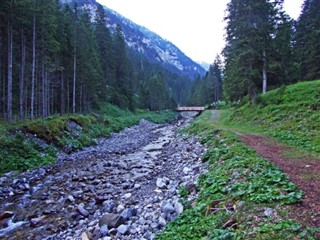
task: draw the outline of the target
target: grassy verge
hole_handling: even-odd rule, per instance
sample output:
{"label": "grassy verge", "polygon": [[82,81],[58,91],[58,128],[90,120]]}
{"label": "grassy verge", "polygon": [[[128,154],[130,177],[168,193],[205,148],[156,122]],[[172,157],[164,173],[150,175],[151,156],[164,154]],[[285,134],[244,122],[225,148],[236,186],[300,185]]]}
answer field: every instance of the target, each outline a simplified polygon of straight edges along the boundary
{"label": "grassy verge", "polygon": [[203,161],[207,161],[209,165],[209,171],[200,177],[198,184],[199,196],[195,203],[185,203],[186,209],[182,215],[168,225],[165,230],[155,238],[159,240],[184,239],[316,239],[314,235],[317,231],[294,221],[289,219],[284,205],[297,203],[302,198],[302,193],[279,168],[265,159],[258,157],[256,153],[240,142],[232,131],[219,129],[212,121],[211,112],[206,112],[186,130],[191,134],[195,134],[201,137],[201,142],[208,145],[208,151],[202,156]]}
{"label": "grassy verge", "polygon": [[[0,173],[16,170],[21,171],[54,163],[56,159],[57,150],[67,146],[70,151],[75,151],[84,147],[95,144],[95,139],[108,136],[113,132],[117,132],[125,128],[139,123],[142,118],[157,123],[162,123],[176,120],[176,113],[169,111],[151,112],[140,110],[135,113],[115,107],[111,105],[106,105],[96,113],[85,115],[75,115],[53,116],[46,119],[40,119],[33,121],[27,121],[12,125],[7,125],[4,123],[0,123]],[[70,122],[77,123],[76,128],[72,131],[67,127]]]}
{"label": "grassy verge", "polygon": [[226,110],[223,114],[221,123],[226,127],[245,132],[262,132],[278,139],[284,143],[310,153],[315,153],[319,155],[320,151],[320,80],[315,81],[303,82],[297,84],[281,88],[271,91],[264,95],[259,96],[255,104],[244,101],[243,106],[233,109]]}

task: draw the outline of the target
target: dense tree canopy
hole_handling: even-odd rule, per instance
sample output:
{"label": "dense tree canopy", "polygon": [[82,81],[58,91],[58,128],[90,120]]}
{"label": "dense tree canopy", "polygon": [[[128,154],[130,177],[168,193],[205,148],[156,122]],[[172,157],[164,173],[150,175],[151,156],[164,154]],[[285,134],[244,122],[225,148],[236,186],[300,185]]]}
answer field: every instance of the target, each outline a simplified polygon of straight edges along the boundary
{"label": "dense tree canopy", "polygon": [[320,16],[320,0],[305,0],[300,18],[295,23],[283,10],[283,0],[279,1],[265,0],[231,0],[227,9],[226,46],[224,50],[225,66],[224,92],[227,100],[232,101],[236,101],[240,99],[244,96],[249,95],[253,101],[257,93],[261,92],[264,93],[269,89],[296,82],[298,80],[308,80],[315,79],[320,77],[320,46],[319,42]]}
{"label": "dense tree canopy", "polygon": [[125,37],[119,24],[113,34],[107,26],[106,13],[102,6],[98,4],[94,15],[85,8],[77,6],[76,2],[69,5],[62,4],[57,0],[6,0],[1,3],[0,16],[0,101],[1,116],[7,120],[28,118],[43,117],[58,113],[62,114],[80,112],[86,112],[105,103],[110,102],[124,108],[134,109],[138,107],[144,107],[153,110],[175,107],[177,101],[183,103],[188,93],[189,80],[175,74],[163,68],[159,65],[150,63],[140,54],[135,53],[126,46]]}
{"label": "dense tree canopy", "polygon": [[296,59],[299,66],[300,76],[301,79],[312,80],[320,77],[320,38],[320,0],[305,0],[303,6],[302,12],[296,26],[295,45],[295,49]]}
{"label": "dense tree canopy", "polygon": [[188,104],[193,105],[200,106],[213,103],[216,104],[222,99],[222,72],[221,61],[218,55],[213,64],[210,65],[209,70],[206,75],[202,78],[199,76],[196,78],[192,86],[188,100]]}

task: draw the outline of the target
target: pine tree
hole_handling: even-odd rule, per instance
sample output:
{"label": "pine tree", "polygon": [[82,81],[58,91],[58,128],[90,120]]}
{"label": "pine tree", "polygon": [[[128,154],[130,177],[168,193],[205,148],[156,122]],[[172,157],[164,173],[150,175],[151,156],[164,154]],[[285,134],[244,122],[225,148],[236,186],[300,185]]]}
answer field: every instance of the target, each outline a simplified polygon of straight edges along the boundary
{"label": "pine tree", "polygon": [[320,30],[320,0],[305,0],[303,6],[302,12],[300,16],[296,26],[295,45],[295,52],[297,61],[300,67],[301,79],[308,80],[312,80],[320,77],[320,64],[319,66],[320,58]]}
{"label": "pine tree", "polygon": [[111,85],[112,81],[112,64],[113,60],[112,47],[112,39],[111,34],[107,26],[105,11],[103,7],[98,3],[95,18],[95,33],[97,41],[100,58],[103,74],[103,80],[100,84],[101,95],[102,101],[107,101],[109,92],[107,94],[108,85]]}
{"label": "pine tree", "polygon": [[226,17],[227,25],[227,44],[224,50],[224,54],[226,59],[226,65],[224,87],[225,93],[229,100],[234,101],[238,100],[248,94],[253,101],[259,88],[264,94],[268,87],[268,66],[273,63],[272,54],[272,43],[278,23],[277,17],[282,10],[283,1],[253,0],[232,0],[228,5],[228,16]]}
{"label": "pine tree", "polygon": [[79,60],[78,71],[78,84],[79,102],[80,112],[84,111],[88,111],[92,107],[97,107],[99,103],[99,99],[102,93],[99,86],[102,81],[102,72],[100,60],[98,51],[97,42],[94,30],[90,20],[90,16],[88,10],[81,13],[79,21],[79,25],[81,29],[78,34],[78,43],[77,52]]}
{"label": "pine tree", "polygon": [[127,56],[126,44],[125,43],[124,34],[120,25],[117,25],[116,30],[113,41],[114,61],[113,66],[114,73],[113,92],[112,102],[121,107],[128,108],[132,108],[131,104],[132,102],[132,94],[130,80],[129,76],[130,72],[129,60]]}

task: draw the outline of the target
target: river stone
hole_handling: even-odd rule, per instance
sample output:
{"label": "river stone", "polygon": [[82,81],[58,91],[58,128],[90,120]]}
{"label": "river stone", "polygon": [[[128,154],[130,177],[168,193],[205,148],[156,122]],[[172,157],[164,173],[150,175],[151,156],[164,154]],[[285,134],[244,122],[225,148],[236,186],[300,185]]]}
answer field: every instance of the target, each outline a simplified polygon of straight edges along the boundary
{"label": "river stone", "polygon": [[125,220],[121,215],[117,214],[114,214],[110,213],[102,216],[99,221],[99,225],[100,227],[104,225],[106,225],[110,228],[116,228],[122,224],[126,223],[125,222]]}
{"label": "river stone", "polygon": [[39,218],[32,218],[30,221],[30,226],[32,227],[36,227],[39,223],[40,225],[40,221],[41,222],[43,218],[41,217],[37,217]]}
{"label": "river stone", "polygon": [[161,208],[164,213],[168,214],[173,213],[175,212],[175,208],[173,206],[170,202],[165,200],[165,202],[164,200],[161,204]]}
{"label": "river stone", "polygon": [[166,223],[165,219],[161,216],[160,216],[158,221],[158,225],[160,228],[166,226],[167,223]]}
{"label": "river stone", "polygon": [[83,232],[81,235],[81,239],[84,240],[89,240],[89,238],[86,232]]}
{"label": "river stone", "polygon": [[137,209],[133,208],[128,208],[124,210],[121,214],[121,215],[124,219],[128,220],[132,217],[137,215]]}
{"label": "river stone", "polygon": [[3,211],[5,212],[0,212],[0,220],[1,220],[12,217],[14,214],[13,212],[7,211]]}
{"label": "river stone", "polygon": [[117,232],[122,235],[124,235],[128,233],[129,227],[129,226],[123,224],[121,225],[117,228]]}
{"label": "river stone", "polygon": [[92,235],[93,235],[91,239],[100,239],[102,237],[101,232],[101,230],[97,227],[93,229],[95,230],[92,231]]}
{"label": "river stone", "polygon": [[103,237],[107,235],[109,231],[108,225],[102,225],[100,228],[100,232],[102,236]]}
{"label": "river stone", "polygon": [[75,121],[69,120],[67,124],[67,128],[68,130],[71,134],[71,135],[75,136],[79,136],[80,133],[82,129],[82,127],[77,123]]}
{"label": "river stone", "polygon": [[103,210],[109,213],[112,213],[113,210],[117,205],[114,201],[110,200],[108,201],[104,201],[103,204]]}
{"label": "river stone", "polygon": [[188,167],[185,167],[183,168],[183,172],[186,176],[189,172],[193,171]]}
{"label": "river stone", "polygon": [[89,216],[89,212],[83,207],[83,204],[79,204],[77,210],[78,208],[78,210],[82,216],[87,217]]}
{"label": "river stone", "polygon": [[119,205],[118,205],[116,209],[117,213],[123,212],[122,211],[126,208],[121,204]]}
{"label": "river stone", "polygon": [[182,214],[184,209],[182,204],[181,203],[177,201],[176,203],[175,201],[174,207],[175,211],[177,214],[178,215]]}
{"label": "river stone", "polygon": [[101,205],[99,204],[104,204],[104,202],[109,198],[106,196],[96,196],[95,201],[96,204]]}
{"label": "river stone", "polygon": [[156,182],[156,186],[161,189],[168,187],[167,186],[167,185],[164,179],[162,178],[157,178]]}
{"label": "river stone", "polygon": [[68,195],[67,200],[68,200],[72,203],[76,201],[75,200],[73,196],[72,195]]}
{"label": "river stone", "polygon": [[133,195],[130,193],[128,193],[124,195],[121,197],[124,199],[128,199]]}

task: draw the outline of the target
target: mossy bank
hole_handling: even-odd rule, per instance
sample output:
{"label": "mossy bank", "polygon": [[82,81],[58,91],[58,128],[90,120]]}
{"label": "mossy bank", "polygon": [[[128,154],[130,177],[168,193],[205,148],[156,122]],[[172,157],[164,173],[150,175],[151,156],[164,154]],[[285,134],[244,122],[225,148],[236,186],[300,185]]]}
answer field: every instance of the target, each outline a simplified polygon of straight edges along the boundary
{"label": "mossy bank", "polygon": [[113,132],[117,132],[125,128],[139,123],[142,118],[157,123],[162,123],[175,121],[177,116],[174,112],[169,110],[165,111],[153,112],[139,110],[134,113],[127,110],[120,109],[112,105],[108,104],[103,107],[97,112],[84,115],[81,114],[75,115],[53,116],[46,119],[40,119],[33,121],[26,121],[10,125],[1,122],[0,133],[0,173],[16,170],[21,171],[54,163],[56,160],[56,155],[59,150],[63,150],[67,152],[72,152],[87,146],[94,145],[97,139],[103,137],[107,137]]}
{"label": "mossy bank", "polygon": [[254,104],[247,99],[243,99],[239,106],[226,110],[223,114],[220,124],[226,128],[230,128],[239,132],[258,132],[266,134],[276,138],[285,143],[301,150],[316,154],[320,154],[320,80],[312,81],[302,82],[289,86],[285,86],[271,91],[263,95],[259,95]]}

